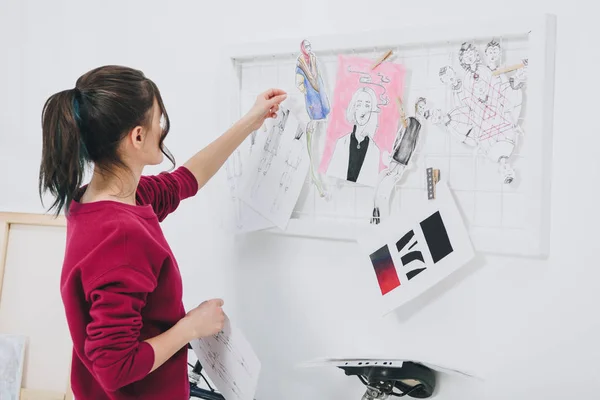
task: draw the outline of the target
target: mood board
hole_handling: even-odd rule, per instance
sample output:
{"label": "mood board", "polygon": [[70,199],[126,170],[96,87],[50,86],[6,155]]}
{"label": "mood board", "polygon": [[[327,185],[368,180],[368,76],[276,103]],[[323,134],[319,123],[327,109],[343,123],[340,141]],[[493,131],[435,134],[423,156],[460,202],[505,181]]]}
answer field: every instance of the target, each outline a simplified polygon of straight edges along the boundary
{"label": "mood board", "polygon": [[[230,46],[225,55],[223,83],[228,85],[222,102],[230,105],[222,119],[230,125],[251,108],[258,94],[271,87],[281,88],[289,94],[278,117],[251,135],[229,159],[223,172],[230,203],[225,222],[236,234],[263,231],[333,240],[355,240],[362,228],[390,214],[405,212],[435,195],[435,183],[441,181],[450,188],[476,251],[519,256],[545,257],[548,253],[550,226],[550,190],[552,158],[555,26],[554,16],[544,15],[450,21],[423,26],[279,40]],[[353,172],[353,160],[359,159],[362,167]],[[290,183],[294,176],[303,178],[302,185]],[[293,148],[303,142],[304,153]],[[268,170],[277,171],[271,179]],[[267,218],[271,212],[279,218]]]}

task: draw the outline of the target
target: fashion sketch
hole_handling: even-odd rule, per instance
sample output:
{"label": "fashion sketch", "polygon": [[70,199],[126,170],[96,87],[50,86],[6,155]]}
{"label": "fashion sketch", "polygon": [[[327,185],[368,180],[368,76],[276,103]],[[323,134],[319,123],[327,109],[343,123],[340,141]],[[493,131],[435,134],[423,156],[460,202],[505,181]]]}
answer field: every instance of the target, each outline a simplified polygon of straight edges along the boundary
{"label": "fashion sketch", "polygon": [[252,188],[252,195],[256,194],[264,178],[268,173],[274,158],[278,153],[285,127],[290,111],[287,109],[281,108],[268,132],[267,138],[263,147],[263,153],[258,168],[258,174],[256,175],[256,179]]}
{"label": "fashion sketch", "polygon": [[330,106],[319,68],[316,56],[312,51],[311,43],[307,40],[301,42],[301,54],[298,56],[296,66],[296,87],[303,93],[305,100],[306,110],[311,120],[322,120],[326,119],[330,111]]}
{"label": "fashion sketch", "polygon": [[327,125],[327,133],[319,170],[328,176],[339,180],[352,182],[362,186],[376,187],[378,174],[384,167],[381,157],[383,152],[390,152],[395,136],[399,117],[393,99],[399,98],[403,92],[406,70],[403,65],[390,62],[385,62],[373,69],[373,60],[369,58],[339,55],[335,89],[333,95],[333,109]]}
{"label": "fashion sketch", "polygon": [[346,110],[346,118],[353,130],[337,140],[333,154],[327,170],[328,175],[353,182],[362,183],[376,182],[379,172],[381,152],[377,144],[373,139],[378,127],[379,114],[378,109],[378,99],[374,89],[364,86],[355,91]]}
{"label": "fashion sketch", "polygon": [[255,151],[248,162],[250,166],[245,184],[241,191],[240,196],[244,203],[282,230],[286,229],[299,197],[304,186],[309,169],[309,161],[308,154],[302,153],[307,150],[304,140],[306,123],[300,123],[293,109],[280,107],[276,119],[268,121],[266,135],[270,143],[260,147],[260,151]]}
{"label": "fashion sketch", "polygon": [[464,71],[463,79],[457,78],[456,73],[451,66],[445,66],[440,69],[440,79],[452,92],[453,109],[445,113],[436,110],[434,119],[441,125],[457,140],[473,148],[489,160],[498,164],[499,172],[502,182],[509,184],[515,179],[515,172],[508,161],[516,146],[519,136],[523,134],[519,122],[523,98],[522,89],[526,79],[526,70],[527,60],[523,61],[523,66],[509,76],[509,72],[498,73],[501,54],[500,44],[492,39],[485,48],[486,66],[482,62],[478,50],[473,44],[463,43],[459,52],[459,62]]}
{"label": "fashion sketch", "polygon": [[305,131],[300,123],[297,128],[296,133],[292,142],[291,147],[288,152],[284,164],[284,169],[281,176],[277,193],[272,205],[271,212],[278,212],[282,202],[282,198],[286,195],[293,183],[294,177],[298,178],[296,172],[303,161],[305,148],[302,140],[301,139],[304,135]]}
{"label": "fashion sketch", "polygon": [[304,96],[306,111],[309,117],[309,122],[306,131],[307,148],[309,156],[311,177],[321,197],[325,197],[325,193],[322,181],[314,169],[313,162],[313,144],[315,135],[318,131],[318,124],[325,121],[330,111],[330,105],[317,58],[313,52],[311,44],[308,40],[303,40],[301,44],[301,53],[297,58],[295,78],[295,84],[298,89]]}
{"label": "fashion sketch", "polygon": [[400,109],[400,121],[392,151],[389,155],[389,159],[385,160],[387,167],[380,173],[374,195],[374,204],[371,223],[376,224],[380,223],[381,218],[386,218],[389,214],[389,205],[392,192],[395,186],[402,178],[405,171],[410,165],[412,157],[418,143],[423,123],[429,118],[430,113],[426,109],[427,103],[426,99],[421,97],[416,101],[414,109],[414,116],[406,117],[403,108]]}

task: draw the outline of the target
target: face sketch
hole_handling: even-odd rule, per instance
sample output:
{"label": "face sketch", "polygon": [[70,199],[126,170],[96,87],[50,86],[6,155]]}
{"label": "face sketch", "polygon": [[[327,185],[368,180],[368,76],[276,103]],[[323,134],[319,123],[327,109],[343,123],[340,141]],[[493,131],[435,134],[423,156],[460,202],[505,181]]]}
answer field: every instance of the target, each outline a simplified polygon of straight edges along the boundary
{"label": "face sketch", "polygon": [[485,52],[488,66],[493,67],[499,66],[498,65],[500,58],[500,47],[495,45],[492,45],[487,48]]}
{"label": "face sketch", "polygon": [[421,100],[416,104],[416,114],[421,116],[424,115],[425,111],[425,101]]}
{"label": "face sketch", "polygon": [[373,108],[372,100],[368,93],[364,92],[360,92],[356,100],[355,107],[355,120],[359,126],[364,126],[369,122]]}
{"label": "face sketch", "polygon": [[454,85],[456,81],[455,72],[452,67],[448,66],[448,67],[443,68],[441,72],[440,73],[440,79],[442,83],[446,84],[451,83]]}
{"label": "face sketch", "polygon": [[305,44],[305,49],[309,54],[312,53],[312,50],[310,42],[306,41]]}
{"label": "face sketch", "polygon": [[468,65],[474,65],[477,59],[477,56],[474,48],[470,46],[463,54],[463,62]]}

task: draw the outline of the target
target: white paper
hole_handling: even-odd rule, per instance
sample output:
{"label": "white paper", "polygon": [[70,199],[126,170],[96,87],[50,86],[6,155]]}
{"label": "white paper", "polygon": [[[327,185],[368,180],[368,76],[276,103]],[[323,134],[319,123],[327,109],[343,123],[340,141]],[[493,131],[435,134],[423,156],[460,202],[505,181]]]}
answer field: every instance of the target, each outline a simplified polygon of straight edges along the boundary
{"label": "white paper", "polygon": [[455,71],[450,65],[442,66],[439,72],[439,78],[450,90],[453,107],[448,112],[434,111],[434,119],[457,141],[473,148],[490,162],[497,163],[500,181],[506,184],[513,183],[516,173],[512,166],[512,156],[520,138],[524,136],[521,114],[524,95],[524,86],[527,80],[527,59],[521,60],[520,66],[505,72],[499,66],[501,50],[500,43],[493,40],[485,46],[485,63],[482,61],[480,51],[474,44],[465,42],[456,53],[462,71]]}
{"label": "white paper", "polygon": [[251,346],[239,329],[233,326],[227,317],[223,330],[212,337],[199,339],[192,341],[191,345],[206,374],[226,400],[253,400],[257,387],[261,366],[260,361],[254,352]]}
{"label": "white paper", "polygon": [[407,358],[387,358],[370,355],[361,357],[325,357],[307,361],[297,365],[301,368],[328,366],[340,367],[345,366],[371,366],[393,368],[401,368],[404,362],[409,362],[421,364],[433,370],[450,375],[472,378],[483,380],[473,372],[441,365],[437,363],[432,363],[427,360]]}
{"label": "white paper", "polygon": [[373,272],[371,284],[365,290],[375,297],[384,315],[418,296],[447,277],[452,273],[469,262],[475,256],[469,236],[450,190],[443,180],[436,185],[436,200],[428,200],[426,195],[418,206],[392,216],[379,225],[373,225],[360,232],[357,241],[365,257],[364,266]]}
{"label": "white paper", "polygon": [[0,400],[19,400],[20,394],[23,371],[26,337],[17,335],[0,334]]}
{"label": "white paper", "polygon": [[247,148],[243,145],[234,152],[226,162],[225,165],[230,196],[230,204],[233,214],[229,220],[231,231],[237,234],[252,232],[275,227],[273,223],[262,216],[242,201],[239,196],[240,188],[243,183],[244,171],[244,167],[247,167],[248,159],[255,145],[250,144]]}
{"label": "white paper", "polygon": [[244,184],[240,196],[243,201],[264,217],[281,229],[285,230],[304,185],[310,166],[310,161],[307,149],[305,128],[288,108],[280,107],[277,118],[267,120],[266,127],[266,132],[259,132],[257,136],[266,135],[264,145],[253,150],[247,168],[244,173]]}

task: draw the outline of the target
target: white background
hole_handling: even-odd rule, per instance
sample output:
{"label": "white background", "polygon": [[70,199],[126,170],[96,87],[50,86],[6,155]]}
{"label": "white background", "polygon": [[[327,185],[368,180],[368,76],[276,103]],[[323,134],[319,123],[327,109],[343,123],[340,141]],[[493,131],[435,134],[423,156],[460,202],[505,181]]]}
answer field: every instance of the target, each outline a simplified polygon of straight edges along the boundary
{"label": "white background", "polygon": [[408,352],[448,365],[473,370],[487,378],[484,385],[452,378],[443,380],[438,399],[595,399],[600,385],[598,304],[600,300],[597,237],[599,190],[593,185],[598,171],[599,130],[597,123],[599,83],[598,26],[594,1],[538,1],[508,0],[501,2],[431,0],[422,4],[406,1],[305,0],[301,2],[233,1],[208,2],[156,1],[66,1],[0,0],[0,211],[42,212],[36,190],[41,147],[40,116],[43,103],[53,92],[73,87],[78,76],[97,65],[116,63],[140,68],[160,86],[173,124],[167,143],[181,163],[219,134],[223,126],[214,116],[227,104],[218,104],[217,57],[223,42],[348,32],[383,26],[409,25],[450,16],[477,17],[478,13],[512,15],[528,12],[554,12],[558,17],[554,160],[552,203],[553,228],[550,260],[544,261],[479,256],[475,263],[456,274],[407,308],[381,319],[359,301],[360,280],[353,278],[352,270],[360,267],[356,245],[267,235],[255,235],[234,241],[217,230],[219,209],[214,181],[164,223],[165,232],[180,262],[185,281],[185,301],[188,308],[208,297],[223,296],[232,319],[242,327],[261,359],[263,369],[257,397],[261,400],[359,399],[363,392],[359,381],[333,369],[295,370],[294,364],[314,357],[358,351],[401,357]]}

